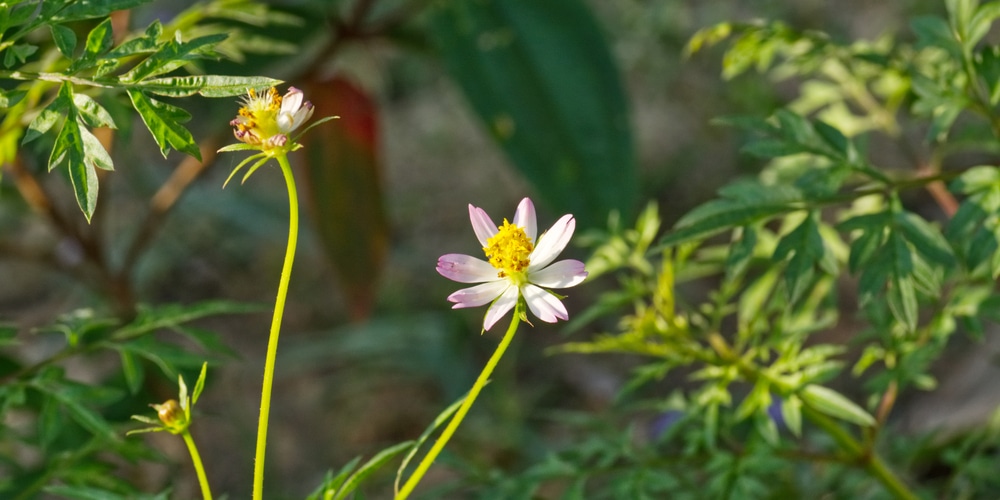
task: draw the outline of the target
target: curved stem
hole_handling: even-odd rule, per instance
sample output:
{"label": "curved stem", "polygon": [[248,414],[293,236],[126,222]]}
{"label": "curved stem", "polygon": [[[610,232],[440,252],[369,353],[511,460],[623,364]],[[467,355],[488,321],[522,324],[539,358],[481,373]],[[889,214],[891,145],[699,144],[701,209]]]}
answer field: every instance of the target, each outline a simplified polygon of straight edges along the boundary
{"label": "curved stem", "polygon": [[515,309],[511,323],[502,340],[476,380],[465,399],[448,425],[408,479],[396,496],[395,500],[405,500],[412,492],[459,426],[473,404],[481,390],[485,385],[496,366],[513,339],[519,323],[522,312],[520,303]]}
{"label": "curved stem", "polygon": [[182,434],[184,441],[187,446],[191,456],[194,467],[196,471],[204,500],[212,500],[212,495],[210,489],[208,480],[198,451],[195,443],[189,431],[185,430]]}
{"label": "curved stem", "polygon": [[285,154],[278,154],[276,158],[281,168],[287,187],[289,199],[289,233],[285,257],[280,279],[272,321],[266,356],[263,380],[254,469],[253,500],[263,499],[263,480],[268,421],[279,334],[295,253],[298,229],[298,199],[292,170]]}

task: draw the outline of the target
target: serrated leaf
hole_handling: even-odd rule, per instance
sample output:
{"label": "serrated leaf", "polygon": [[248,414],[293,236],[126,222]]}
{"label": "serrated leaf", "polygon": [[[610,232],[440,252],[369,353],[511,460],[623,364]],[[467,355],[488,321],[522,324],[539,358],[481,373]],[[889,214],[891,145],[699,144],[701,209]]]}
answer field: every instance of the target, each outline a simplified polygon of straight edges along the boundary
{"label": "serrated leaf", "polygon": [[866,427],[875,425],[876,421],[868,412],[838,392],[820,385],[810,384],[801,389],[798,393],[804,403],[819,412],[832,417]]}
{"label": "serrated leaf", "polygon": [[723,198],[708,202],[696,208],[681,218],[672,231],[668,233],[660,240],[660,244],[667,246],[707,237],[719,232],[752,224],[780,214],[800,209],[801,192],[789,186],[769,186],[753,183],[738,183],[727,186],[719,191]]}
{"label": "serrated leaf", "polygon": [[53,24],[49,26],[55,44],[58,49],[66,58],[73,58],[77,40],[75,32],[71,29],[61,24]]}
{"label": "serrated leaf", "polygon": [[159,146],[162,154],[165,158],[171,148],[190,155],[201,160],[200,151],[191,133],[177,121],[177,112],[179,108],[174,107],[150,98],[140,91],[129,89],[127,92],[136,110]]}
{"label": "serrated leaf", "polygon": [[261,77],[226,76],[216,75],[193,75],[150,79],[139,82],[136,87],[153,94],[171,97],[184,97],[197,94],[207,97],[227,97],[245,94],[248,89],[257,89],[276,86],[284,82],[271,78]]}
{"label": "serrated leaf", "polygon": [[172,71],[197,58],[201,57],[201,51],[227,38],[229,34],[221,33],[196,38],[187,42],[179,42],[175,40],[171,40],[162,45],[158,50],[121,77],[122,82],[135,82]]}
{"label": "serrated leaf", "polygon": [[916,250],[930,261],[945,267],[949,267],[954,264],[954,255],[948,243],[938,230],[930,225],[927,221],[913,213],[905,212],[896,213],[894,220],[908,242],[912,244]]}

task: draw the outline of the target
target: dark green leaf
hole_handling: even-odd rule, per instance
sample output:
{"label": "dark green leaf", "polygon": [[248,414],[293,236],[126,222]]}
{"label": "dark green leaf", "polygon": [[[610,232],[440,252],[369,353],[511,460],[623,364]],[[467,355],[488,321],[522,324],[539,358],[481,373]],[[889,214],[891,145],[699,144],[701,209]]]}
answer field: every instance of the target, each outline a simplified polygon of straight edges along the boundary
{"label": "dark green leaf", "polygon": [[776,261],[786,260],[791,253],[791,258],[786,265],[784,275],[789,303],[795,303],[804,291],[806,286],[812,279],[817,265],[823,259],[825,252],[825,246],[816,221],[818,214],[810,212],[803,221],[796,228],[781,239],[775,249],[772,259]]}
{"label": "dark green leaf", "polygon": [[128,94],[136,110],[160,147],[161,153],[165,158],[171,148],[188,154],[200,160],[201,158],[200,151],[191,133],[178,123],[179,108],[174,107],[150,98],[140,91],[128,89]]}
{"label": "dark green leaf", "polygon": [[17,89],[9,90],[0,89],[0,109],[4,109],[12,107],[18,103],[27,94],[27,90],[21,90]]}
{"label": "dark green leaf", "polygon": [[22,64],[26,62],[27,58],[34,54],[38,49],[38,47],[30,44],[16,44],[3,51],[4,55],[4,63],[5,67],[10,68],[17,64]]}
{"label": "dark green leaf", "polygon": [[50,28],[54,42],[58,49],[66,58],[73,58],[77,41],[75,32],[71,29],[61,24],[51,24]]}
{"label": "dark green leaf", "polygon": [[63,3],[61,2],[42,2],[59,8],[59,10],[51,14],[52,21],[62,22],[96,18],[110,15],[112,12],[120,10],[127,10],[142,4],[150,2],[152,0],[89,0],[85,1],[80,1]]}
{"label": "dark green leaf", "polygon": [[632,212],[638,187],[627,103],[617,68],[597,23],[582,0],[549,0],[545,1],[493,0],[478,1],[450,0],[431,4],[429,32],[451,73],[486,126],[512,160],[550,205],[573,213],[582,227],[603,223],[611,209],[626,215]]}
{"label": "dark green leaf", "polygon": [[916,330],[918,319],[918,305],[913,280],[910,276],[897,277],[889,282],[886,298],[891,311],[896,318],[911,332]]}
{"label": "dark green leaf", "polygon": [[113,32],[110,18],[107,18],[91,30],[87,38],[83,52],[80,57],[76,59],[67,71],[68,74],[72,74],[84,69],[92,67],[97,61],[98,57],[109,50],[113,43]]}
{"label": "dark green leaf", "polygon": [[137,394],[141,388],[145,375],[145,371],[142,364],[135,356],[132,352],[125,350],[119,350],[124,378],[131,394]]}
{"label": "dark green leaf", "polygon": [[944,267],[948,267],[954,264],[954,255],[947,241],[938,230],[921,217],[909,212],[900,212],[895,215],[895,222],[905,237],[914,247],[918,252],[929,260]]}

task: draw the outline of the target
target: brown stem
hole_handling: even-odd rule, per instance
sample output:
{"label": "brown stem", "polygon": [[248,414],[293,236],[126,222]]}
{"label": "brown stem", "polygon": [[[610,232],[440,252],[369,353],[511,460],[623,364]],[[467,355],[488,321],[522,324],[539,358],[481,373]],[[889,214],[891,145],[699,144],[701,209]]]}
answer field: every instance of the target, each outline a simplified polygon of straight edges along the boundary
{"label": "brown stem", "polygon": [[150,200],[149,205],[149,210],[144,221],[139,227],[139,231],[129,246],[122,266],[118,274],[119,279],[128,279],[146,247],[153,241],[168,213],[187,189],[213,162],[217,155],[219,137],[212,137],[200,143],[201,161],[188,156],[181,162],[166,181],[160,187]]}

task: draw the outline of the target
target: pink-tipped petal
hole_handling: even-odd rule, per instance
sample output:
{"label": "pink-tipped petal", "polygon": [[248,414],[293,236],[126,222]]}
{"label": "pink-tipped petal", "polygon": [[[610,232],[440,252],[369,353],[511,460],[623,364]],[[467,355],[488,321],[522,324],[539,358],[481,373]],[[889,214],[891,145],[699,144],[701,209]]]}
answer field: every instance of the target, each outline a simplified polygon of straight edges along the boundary
{"label": "pink-tipped petal", "polygon": [[482,209],[469,204],[469,209],[470,219],[477,238],[483,247],[487,247],[487,240],[499,232],[497,227],[489,217],[487,213]]}
{"label": "pink-tipped petal", "polygon": [[289,87],[288,92],[283,96],[280,111],[281,114],[293,115],[301,106],[304,96],[300,89],[293,87]]}
{"label": "pink-tipped petal", "polygon": [[493,303],[488,310],[484,318],[484,330],[488,330],[502,317],[509,311],[514,308],[519,296],[519,292],[517,286],[509,286]]}
{"label": "pink-tipped petal", "polygon": [[537,222],[535,209],[533,203],[529,198],[525,197],[519,204],[515,212],[512,223],[517,226],[522,228],[527,236],[534,244],[537,233]]}
{"label": "pink-tipped petal", "polygon": [[499,281],[489,282],[456,291],[446,299],[454,303],[453,309],[476,307],[484,305],[493,301],[504,294],[511,288],[517,289],[511,286],[508,280],[501,280]]}
{"label": "pink-tipped petal", "polygon": [[558,320],[568,320],[568,313],[561,301],[551,293],[534,285],[529,284],[523,287],[522,292],[529,309],[534,315],[543,321],[550,323],[554,323]]}
{"label": "pink-tipped petal", "polygon": [[537,241],[534,250],[530,256],[529,273],[542,269],[554,260],[566,246],[571,238],[575,230],[575,220],[571,214],[567,214],[562,217],[547,231],[540,236]]}
{"label": "pink-tipped petal", "polygon": [[583,262],[571,259],[556,262],[541,270],[530,273],[529,278],[530,282],[536,285],[547,288],[565,288],[574,286],[581,283],[588,275]]}
{"label": "pink-tipped petal", "polygon": [[498,271],[488,263],[480,259],[468,255],[458,254],[447,254],[440,257],[436,269],[443,276],[454,281],[465,283],[479,283],[483,282],[494,281],[498,279]]}

